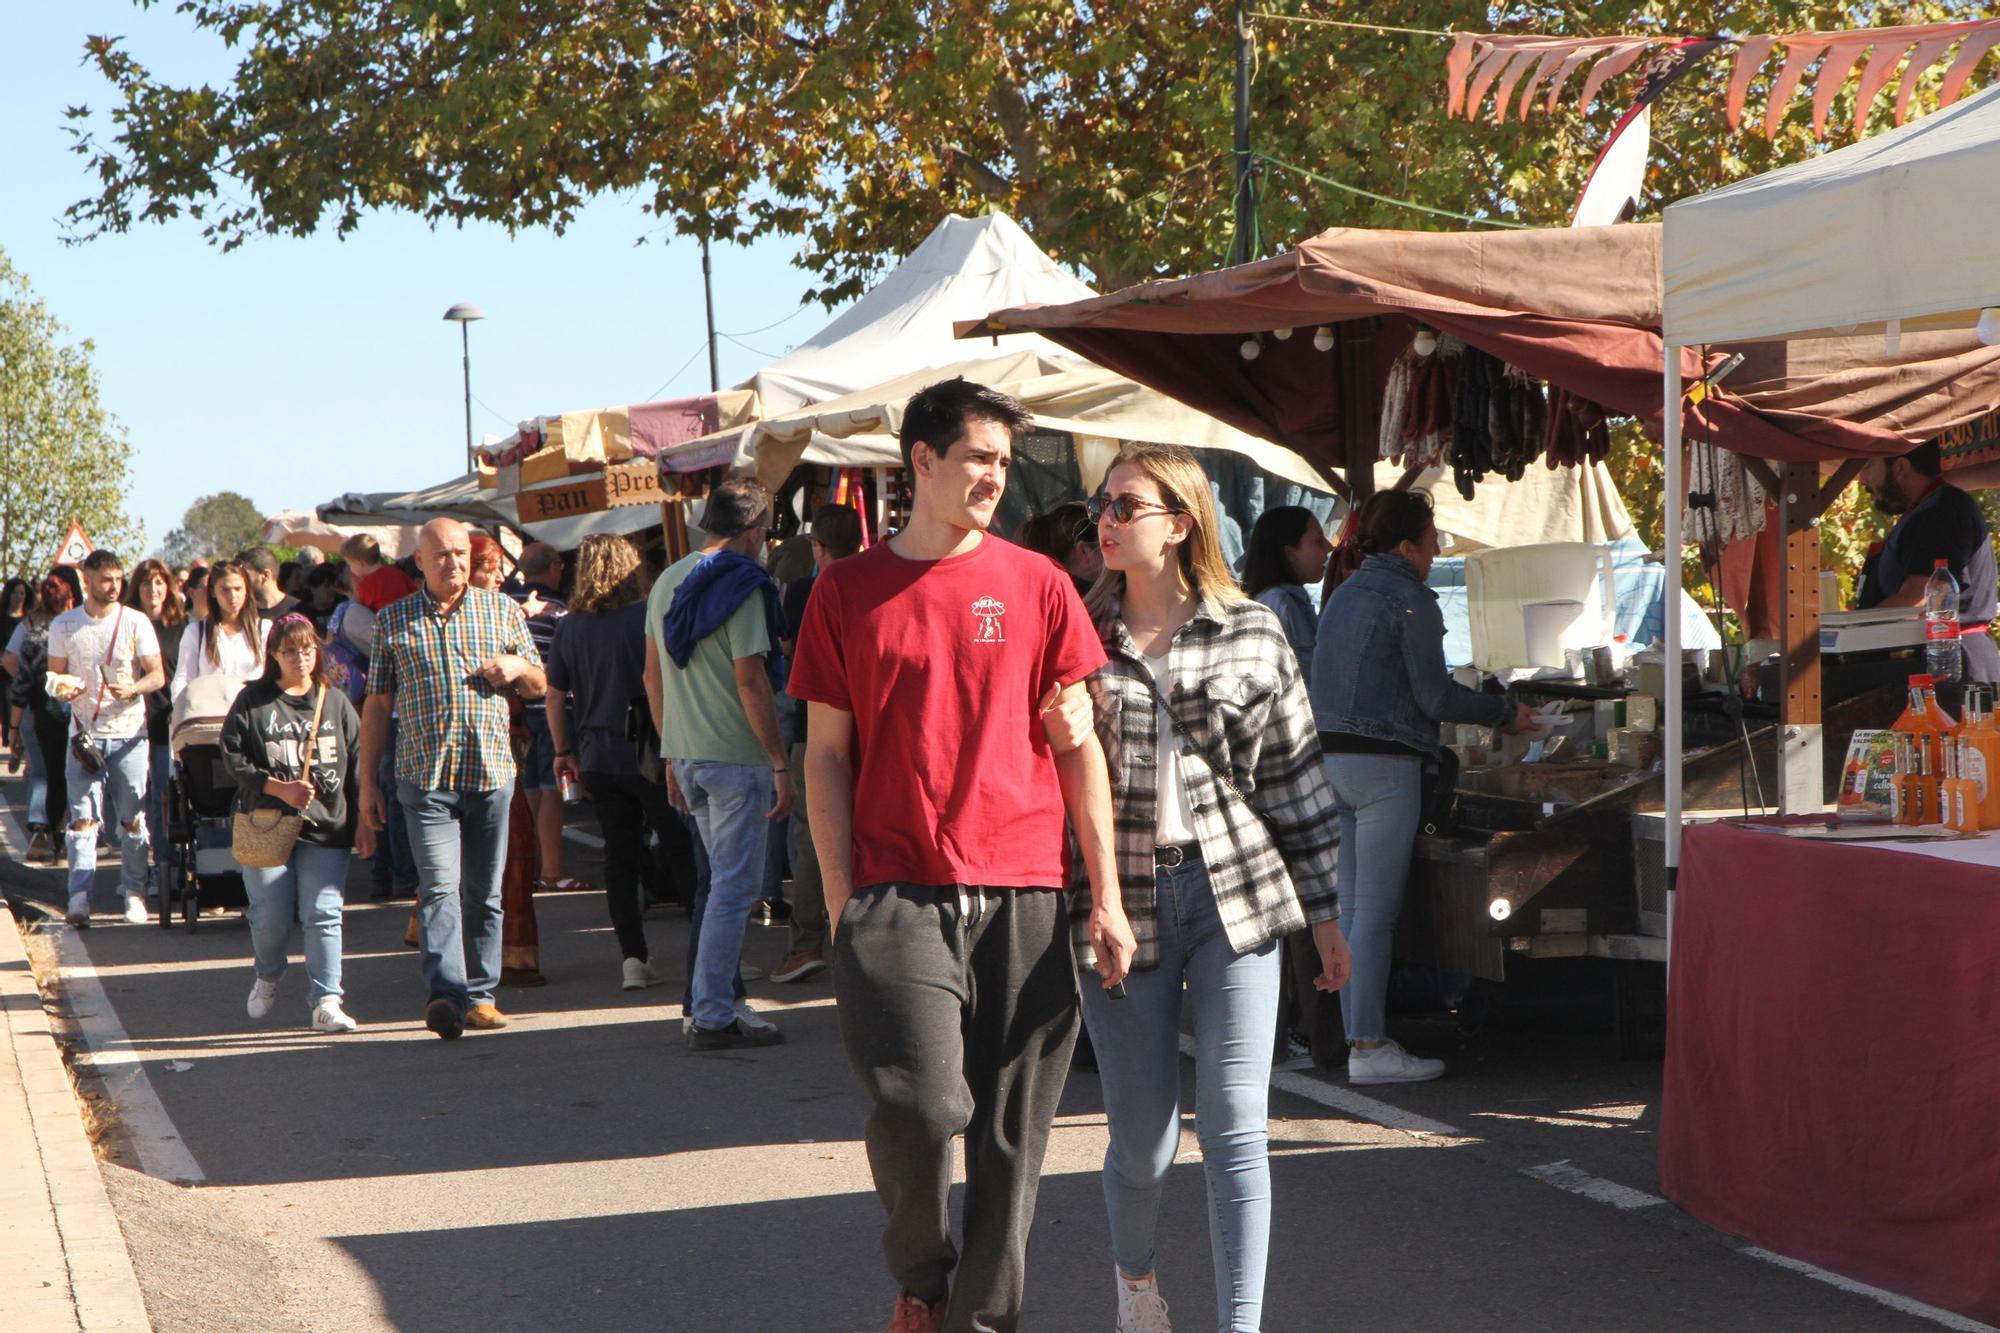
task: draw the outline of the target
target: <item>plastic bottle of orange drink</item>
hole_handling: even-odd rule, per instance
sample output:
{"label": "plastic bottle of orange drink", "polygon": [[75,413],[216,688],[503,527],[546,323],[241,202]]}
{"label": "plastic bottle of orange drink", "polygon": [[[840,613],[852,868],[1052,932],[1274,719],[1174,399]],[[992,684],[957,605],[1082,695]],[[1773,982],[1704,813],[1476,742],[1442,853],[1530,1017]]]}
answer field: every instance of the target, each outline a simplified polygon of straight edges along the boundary
{"label": "plastic bottle of orange drink", "polygon": [[2000,829],[2000,729],[1993,716],[1994,692],[1990,685],[1966,685],[1965,720],[1958,737],[1960,776],[1972,783],[1977,793],[1980,813],[1979,824],[1982,829]]}

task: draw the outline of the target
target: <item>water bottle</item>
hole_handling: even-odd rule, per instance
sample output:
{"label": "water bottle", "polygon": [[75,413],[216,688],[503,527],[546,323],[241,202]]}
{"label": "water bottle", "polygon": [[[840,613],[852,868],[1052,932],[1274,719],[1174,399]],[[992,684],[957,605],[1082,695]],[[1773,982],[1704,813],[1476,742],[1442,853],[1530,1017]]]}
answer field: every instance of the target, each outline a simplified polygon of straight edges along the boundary
{"label": "water bottle", "polygon": [[1958,681],[1962,676],[1962,648],[1959,636],[1959,586],[1944,559],[1938,559],[1925,585],[1923,602],[1926,624],[1926,668],[1938,684]]}

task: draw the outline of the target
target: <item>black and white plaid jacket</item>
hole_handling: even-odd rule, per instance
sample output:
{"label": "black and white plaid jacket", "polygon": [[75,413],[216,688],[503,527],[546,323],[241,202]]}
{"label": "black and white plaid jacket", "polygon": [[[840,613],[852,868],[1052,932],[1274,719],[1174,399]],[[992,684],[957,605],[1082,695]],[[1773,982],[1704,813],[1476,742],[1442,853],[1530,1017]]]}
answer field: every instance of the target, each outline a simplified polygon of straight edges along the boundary
{"label": "black and white plaid jacket", "polygon": [[[1318,921],[1337,918],[1337,825],[1306,690],[1280,621],[1270,609],[1248,598],[1224,604],[1205,597],[1190,622],[1176,633],[1168,654],[1169,705],[1195,744],[1181,746],[1180,769],[1226,937],[1239,954]],[[1154,892],[1158,718],[1151,674],[1122,621],[1115,597],[1096,624],[1111,661],[1086,681],[1095,707],[1095,727],[1108,762],[1113,793],[1115,851],[1125,907],[1137,941],[1136,968],[1159,966]],[[1079,867],[1073,877],[1072,916],[1079,967],[1095,961],[1085,926],[1091,901]],[[1242,800],[1215,777],[1217,767],[1226,772]]]}

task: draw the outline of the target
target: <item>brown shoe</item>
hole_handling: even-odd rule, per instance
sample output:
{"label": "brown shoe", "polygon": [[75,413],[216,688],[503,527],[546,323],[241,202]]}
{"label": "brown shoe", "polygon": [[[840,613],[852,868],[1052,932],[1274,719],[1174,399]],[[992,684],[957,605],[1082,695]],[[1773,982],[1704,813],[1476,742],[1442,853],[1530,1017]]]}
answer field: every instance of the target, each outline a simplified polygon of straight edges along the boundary
{"label": "brown shoe", "polygon": [[943,1299],[928,1304],[906,1291],[899,1294],[887,1333],[940,1333],[947,1301]]}
{"label": "brown shoe", "polygon": [[793,950],[770,974],[771,980],[781,983],[802,981],[825,969],[827,965],[823,952],[818,949]]}
{"label": "brown shoe", "polygon": [[464,1018],[464,1025],[469,1028],[481,1030],[499,1029],[508,1026],[510,1020],[492,1003],[479,1003],[471,1006],[467,1011]]}
{"label": "brown shoe", "polygon": [[451,999],[437,996],[428,1003],[425,1013],[425,1025],[439,1037],[446,1040],[454,1040],[460,1037],[464,1026],[465,1017]]}

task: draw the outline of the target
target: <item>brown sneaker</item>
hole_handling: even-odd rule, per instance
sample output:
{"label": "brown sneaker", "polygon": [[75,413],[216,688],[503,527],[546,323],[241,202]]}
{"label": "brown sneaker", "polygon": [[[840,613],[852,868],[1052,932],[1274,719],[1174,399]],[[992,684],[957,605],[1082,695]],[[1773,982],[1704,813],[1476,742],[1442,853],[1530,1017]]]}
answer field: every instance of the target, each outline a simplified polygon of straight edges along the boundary
{"label": "brown sneaker", "polygon": [[770,974],[771,980],[781,983],[802,981],[825,969],[827,965],[823,952],[818,949],[793,950]]}
{"label": "brown sneaker", "polygon": [[465,1014],[464,1025],[469,1028],[481,1030],[499,1029],[508,1026],[510,1020],[492,1003],[478,1003],[471,1006]]}
{"label": "brown sneaker", "polygon": [[927,1303],[906,1291],[899,1294],[887,1333],[940,1333],[947,1301],[941,1298],[934,1303]]}

